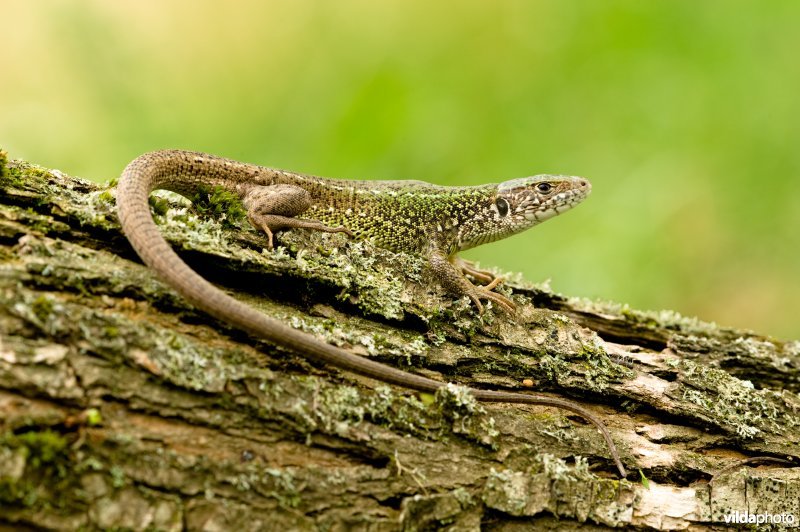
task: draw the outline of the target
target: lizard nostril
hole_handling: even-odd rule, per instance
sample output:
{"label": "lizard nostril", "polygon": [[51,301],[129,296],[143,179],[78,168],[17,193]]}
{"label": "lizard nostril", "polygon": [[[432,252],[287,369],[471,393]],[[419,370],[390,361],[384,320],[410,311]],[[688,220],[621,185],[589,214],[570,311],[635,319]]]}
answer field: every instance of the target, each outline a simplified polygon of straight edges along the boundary
{"label": "lizard nostril", "polygon": [[582,180],[579,181],[579,186],[582,187],[586,187],[588,183],[587,181],[582,179]]}

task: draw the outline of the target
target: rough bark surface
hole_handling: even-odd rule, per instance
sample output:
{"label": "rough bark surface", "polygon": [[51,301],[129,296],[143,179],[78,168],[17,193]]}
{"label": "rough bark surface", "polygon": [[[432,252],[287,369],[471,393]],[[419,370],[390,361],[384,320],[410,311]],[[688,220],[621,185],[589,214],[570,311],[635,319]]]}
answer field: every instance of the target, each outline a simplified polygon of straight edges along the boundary
{"label": "rough bark surface", "polygon": [[208,216],[212,211],[235,212],[210,199],[201,215],[171,196],[151,202],[165,235],[195,269],[240,299],[319,338],[388,364],[461,385],[546,393],[578,401],[603,419],[613,434],[631,474],[620,481],[598,432],[579,418],[554,409],[514,405],[479,405],[455,385],[431,398],[307,362],[300,353],[287,353],[196,312],[140,264],[122,236],[115,215],[114,190],[0,155],[0,531],[6,527],[246,530],[428,530],[697,529],[723,527],[726,515],[745,512],[800,517],[800,342],[784,342],[749,332],[718,327],[669,312],[640,312],[624,306],[565,297],[519,279],[508,283],[520,308],[514,318],[491,310],[479,318],[468,301],[453,301],[430,282],[424,262],[332,235],[297,231],[282,234],[276,252],[263,251],[264,238],[234,216]]}

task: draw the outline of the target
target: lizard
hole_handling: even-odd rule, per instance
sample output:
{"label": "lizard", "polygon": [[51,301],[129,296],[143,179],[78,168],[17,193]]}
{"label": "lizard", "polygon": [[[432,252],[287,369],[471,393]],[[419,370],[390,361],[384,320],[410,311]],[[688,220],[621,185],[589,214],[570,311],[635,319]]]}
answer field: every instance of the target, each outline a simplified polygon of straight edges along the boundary
{"label": "lizard", "polygon": [[[516,306],[509,298],[492,291],[501,280],[457,258],[457,252],[513,235],[572,208],[590,195],[591,183],[582,177],[543,175],[513,179],[501,183],[473,186],[441,186],[415,180],[367,181],[322,178],[244,163],[203,153],[179,150],[162,150],[144,154],[126,165],[117,185],[117,208],[122,230],[142,261],[193,306],[226,323],[287,349],[341,369],[420,392],[434,393],[446,383],[376,362],[324,342],[309,334],[295,329],[244,304],[208,282],[183,261],[162,236],[150,212],[149,195],[156,189],[170,190],[191,199],[201,188],[220,187],[238,196],[246,210],[249,223],[266,234],[268,247],[274,246],[273,232],[293,228],[345,233],[355,239],[368,239],[381,248],[418,254],[425,257],[435,277],[447,291],[460,297],[468,297],[482,313],[484,299],[512,314]],[[543,405],[571,411],[588,420],[601,432],[622,478],[627,474],[610,434],[600,419],[579,404],[569,400],[535,394],[467,388],[477,401]],[[464,274],[489,284],[482,286],[473,284]]]}

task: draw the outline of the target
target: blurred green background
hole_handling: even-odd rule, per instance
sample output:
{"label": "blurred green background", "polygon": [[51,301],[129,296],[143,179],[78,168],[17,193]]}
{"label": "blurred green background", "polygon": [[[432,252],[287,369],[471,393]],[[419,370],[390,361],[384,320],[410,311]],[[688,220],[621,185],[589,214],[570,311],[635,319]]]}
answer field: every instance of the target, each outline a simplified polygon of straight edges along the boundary
{"label": "blurred green background", "polygon": [[532,281],[551,279],[553,288],[563,293],[627,302],[638,308],[669,308],[727,325],[745,327],[787,338],[800,338],[800,59],[800,2],[642,0],[522,1],[306,1],[0,0],[3,17],[3,57],[0,78],[0,144],[14,156],[102,182],[118,175],[128,161],[147,150],[172,147],[200,150],[251,162],[325,176],[370,179],[415,178],[443,184],[475,184],[540,173],[586,175],[595,184],[592,198],[578,209],[523,235],[469,252],[466,257],[525,274]]}

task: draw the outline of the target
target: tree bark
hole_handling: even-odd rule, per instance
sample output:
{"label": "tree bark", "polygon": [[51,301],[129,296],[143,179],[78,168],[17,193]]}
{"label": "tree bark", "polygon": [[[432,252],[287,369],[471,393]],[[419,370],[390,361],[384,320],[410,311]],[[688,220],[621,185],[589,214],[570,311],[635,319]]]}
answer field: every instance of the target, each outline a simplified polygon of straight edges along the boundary
{"label": "tree bark", "polygon": [[0,531],[6,527],[243,530],[382,530],[675,529],[721,527],[734,512],[800,518],[800,342],[783,342],[751,332],[724,328],[667,312],[642,312],[620,305],[566,297],[520,279],[508,284],[520,309],[513,317],[491,310],[478,317],[469,301],[454,301],[434,284],[422,259],[347,240],[343,235],[293,231],[280,234],[278,250],[266,252],[262,235],[235,220],[200,215],[168,193],[152,203],[164,234],[194,268],[236,297],[301,330],[387,364],[464,386],[539,392],[580,402],[608,424],[630,473],[620,481],[597,429],[574,415],[546,407],[477,404],[456,385],[429,397],[312,363],[197,312],[142,266],[122,235],[115,215],[114,190],[0,155]]}

